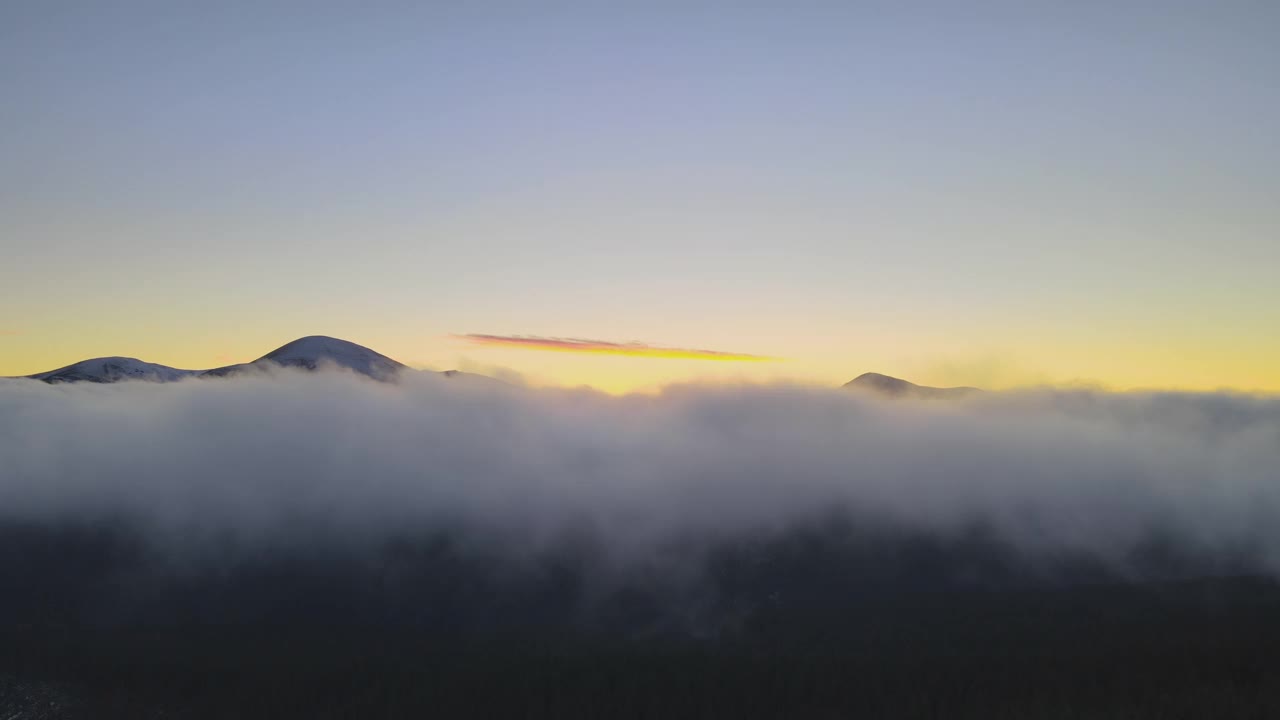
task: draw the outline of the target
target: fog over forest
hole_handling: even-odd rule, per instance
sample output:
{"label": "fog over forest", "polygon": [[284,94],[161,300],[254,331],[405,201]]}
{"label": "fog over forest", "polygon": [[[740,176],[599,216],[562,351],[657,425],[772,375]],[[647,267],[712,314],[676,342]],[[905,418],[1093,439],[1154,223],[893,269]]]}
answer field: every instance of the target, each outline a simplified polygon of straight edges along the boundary
{"label": "fog over forest", "polygon": [[71,718],[191,717],[939,717],[1096,717],[1098,709],[1121,708],[1130,717],[1205,717],[1229,706],[1257,718],[1280,705],[1280,686],[1267,679],[1280,641],[1280,398],[1243,395],[1034,390],[924,399],[800,385],[676,385],[650,396],[522,387],[475,376],[403,371],[390,383],[341,370],[267,369],[226,378],[57,384],[0,379],[0,625],[0,706]]}
{"label": "fog over forest", "polygon": [[1209,561],[1219,552],[1246,558],[1254,570],[1280,570],[1280,399],[1234,394],[1128,393],[1046,390],[983,394],[957,401],[891,401],[854,392],[793,385],[676,385],[654,395],[612,396],[588,390],[530,389],[472,378],[405,372],[397,383],[380,383],[350,373],[281,371],[226,380],[54,385],[25,380],[0,380],[0,521],[30,525],[124,523],[140,533],[158,554],[186,567],[304,549],[358,554],[398,534],[448,531],[477,552],[518,563],[567,545],[591,545],[602,574],[652,566],[666,558],[696,564],[699,547],[784,533],[805,523],[843,514],[870,525],[948,538],[980,528],[1030,561],[1063,553],[1088,553],[1122,574],[1136,547],[1157,536]]}

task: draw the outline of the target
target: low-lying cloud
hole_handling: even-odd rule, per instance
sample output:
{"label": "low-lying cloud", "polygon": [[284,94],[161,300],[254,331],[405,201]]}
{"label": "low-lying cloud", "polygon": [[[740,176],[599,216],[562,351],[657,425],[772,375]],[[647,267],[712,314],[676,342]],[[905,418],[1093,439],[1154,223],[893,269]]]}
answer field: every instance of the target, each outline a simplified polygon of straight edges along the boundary
{"label": "low-lying cloud", "polygon": [[768,356],[703,349],[673,347],[636,342],[620,343],[600,340],[513,335],[467,334],[454,337],[472,344],[487,346],[508,347],[543,351],[674,359],[749,362],[770,362],[778,359]]}
{"label": "low-lying cloud", "polygon": [[797,386],[673,386],[658,395],[615,397],[590,391],[532,390],[409,372],[393,385],[345,373],[284,371],[228,380],[50,386],[29,380],[0,380],[0,521],[48,524],[122,518],[145,528],[165,547],[202,549],[210,543],[247,552],[296,544],[361,545],[403,532],[450,528],[512,554],[535,554],[576,529],[589,528],[618,564],[638,563],[677,539],[711,543],[779,532],[825,515],[846,512],[884,524],[944,536],[979,524],[1030,556],[1082,551],[1117,560],[1157,530],[1202,553],[1248,548],[1263,570],[1280,569],[1280,400],[1239,395],[1026,392],[988,395],[959,402],[888,402],[856,393]]}

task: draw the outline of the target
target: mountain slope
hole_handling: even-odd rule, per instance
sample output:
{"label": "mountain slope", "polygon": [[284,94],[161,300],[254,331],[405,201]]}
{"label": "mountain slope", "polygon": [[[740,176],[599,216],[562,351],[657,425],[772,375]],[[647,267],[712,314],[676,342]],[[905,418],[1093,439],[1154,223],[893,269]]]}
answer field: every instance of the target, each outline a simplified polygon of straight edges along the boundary
{"label": "mountain slope", "polygon": [[859,376],[843,386],[844,388],[873,393],[888,397],[896,397],[932,399],[958,398],[982,391],[978,388],[966,387],[941,388],[917,385],[908,381],[874,372],[868,372]]}
{"label": "mountain slope", "polygon": [[123,380],[143,380],[155,382],[169,382],[196,375],[199,371],[183,370],[126,357],[104,357],[85,360],[62,368],[32,375],[26,377],[52,384],[70,382],[112,383]]}
{"label": "mountain slope", "polygon": [[307,336],[291,342],[254,361],[205,371],[201,376],[212,377],[221,377],[275,366],[300,368],[314,370],[324,367],[335,367],[344,368],[377,379],[389,379],[408,366],[367,348],[347,341],[325,336]]}

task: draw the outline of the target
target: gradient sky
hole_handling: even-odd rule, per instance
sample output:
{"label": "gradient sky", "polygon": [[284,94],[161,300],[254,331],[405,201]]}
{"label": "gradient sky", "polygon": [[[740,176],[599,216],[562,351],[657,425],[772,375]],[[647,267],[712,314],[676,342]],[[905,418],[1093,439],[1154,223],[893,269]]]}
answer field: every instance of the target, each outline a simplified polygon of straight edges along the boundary
{"label": "gradient sky", "polygon": [[[931,384],[1097,383],[1116,388],[1280,390],[1280,3],[1267,2],[905,3],[649,4],[627,10],[569,3],[80,3],[35,0],[0,4],[0,376],[46,370],[92,356],[126,355],[191,369],[253,359],[297,336],[320,333],[351,339],[417,367],[512,370],[539,384],[592,384],[615,392],[689,378],[791,378],[836,385],[870,369]],[[785,358],[765,363],[559,352],[461,341],[469,334],[582,338]]]}

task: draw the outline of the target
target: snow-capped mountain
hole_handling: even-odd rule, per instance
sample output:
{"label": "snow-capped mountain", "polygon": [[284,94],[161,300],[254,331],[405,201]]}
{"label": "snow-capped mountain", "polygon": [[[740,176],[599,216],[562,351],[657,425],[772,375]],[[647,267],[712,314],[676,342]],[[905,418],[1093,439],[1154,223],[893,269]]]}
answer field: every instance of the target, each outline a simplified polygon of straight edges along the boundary
{"label": "snow-capped mountain", "polygon": [[70,382],[112,383],[123,380],[142,380],[156,382],[171,382],[197,374],[199,371],[183,370],[126,357],[106,357],[86,360],[58,369],[26,376],[52,384]]}
{"label": "snow-capped mountain", "polygon": [[908,381],[874,372],[869,372],[861,375],[844,385],[843,388],[870,392],[890,397],[922,398],[937,399],[962,397],[982,391],[978,388],[964,387],[941,388],[917,385]]}
{"label": "snow-capped mountain", "polygon": [[308,336],[289,343],[254,361],[205,371],[202,376],[219,377],[276,366],[295,367],[312,370],[327,366],[345,368],[378,379],[389,379],[407,366],[368,348],[347,341],[325,336]]}
{"label": "snow-capped mountain", "polygon": [[[225,377],[277,367],[288,367],[312,370],[327,368],[344,368],[380,380],[389,380],[408,367],[401,363],[366,347],[340,339],[323,336],[307,336],[291,342],[253,361],[209,370],[185,370],[125,357],[109,357],[89,359],[55,370],[24,376],[49,383],[79,382],[110,383],[126,380],[143,380],[157,382],[170,382],[192,377]],[[481,377],[452,370],[441,374],[447,377]]]}

